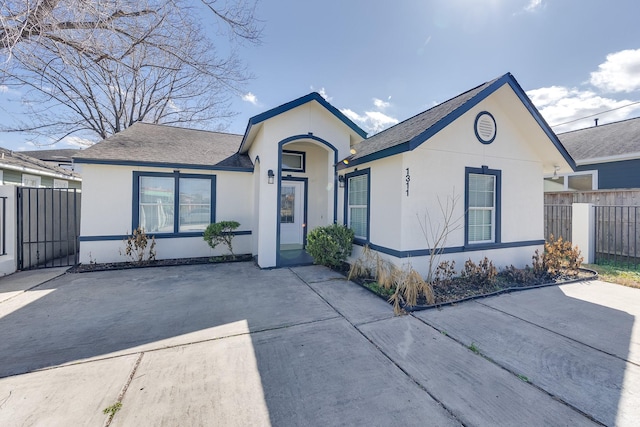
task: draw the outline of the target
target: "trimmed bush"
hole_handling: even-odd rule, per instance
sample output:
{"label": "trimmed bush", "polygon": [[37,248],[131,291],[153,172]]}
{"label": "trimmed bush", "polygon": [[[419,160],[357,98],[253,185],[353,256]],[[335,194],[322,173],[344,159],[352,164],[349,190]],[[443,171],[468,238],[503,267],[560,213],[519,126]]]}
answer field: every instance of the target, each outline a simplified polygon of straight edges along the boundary
{"label": "trimmed bush", "polygon": [[241,225],[235,221],[220,221],[209,225],[205,230],[203,234],[203,238],[213,250],[218,244],[222,243],[227,247],[232,257],[235,257],[232,246],[232,241],[234,236],[233,231]]}
{"label": "trimmed bush", "polygon": [[317,227],[308,233],[306,250],[314,258],[314,263],[331,267],[340,267],[343,262],[351,255],[354,232],[350,229],[342,225],[337,224],[333,224],[328,226]]}

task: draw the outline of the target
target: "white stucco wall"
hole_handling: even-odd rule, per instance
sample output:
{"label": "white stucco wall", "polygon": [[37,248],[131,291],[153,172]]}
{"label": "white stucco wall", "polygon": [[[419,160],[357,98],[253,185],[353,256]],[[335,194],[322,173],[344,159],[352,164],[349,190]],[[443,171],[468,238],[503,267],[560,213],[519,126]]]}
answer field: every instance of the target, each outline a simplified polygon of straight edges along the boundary
{"label": "white stucco wall", "polygon": [[260,158],[260,176],[256,179],[260,180],[260,192],[256,199],[258,204],[257,233],[256,240],[259,265],[264,268],[276,266],[277,252],[276,242],[278,214],[277,209],[277,196],[278,192],[277,177],[273,185],[267,184],[267,171],[271,170],[278,174],[278,165],[279,143],[288,138],[296,136],[302,137],[285,145],[284,150],[303,151],[307,153],[305,173],[283,172],[283,176],[304,177],[308,178],[308,195],[307,228],[311,229],[319,225],[325,225],[333,222],[333,200],[334,152],[321,143],[305,136],[310,134],[329,143],[338,150],[338,158],[342,159],[349,154],[350,142],[354,137],[354,132],[323,107],[316,102],[310,102],[272,117],[257,125],[259,129],[249,148],[248,153],[252,159]]}
{"label": "white stucco wall", "polygon": [[[405,253],[430,248],[419,223],[419,218],[427,229],[441,227],[442,215],[438,200],[444,206],[455,198],[454,230],[449,233],[445,248],[464,248],[464,251],[442,255],[441,259],[455,260],[459,271],[463,266],[465,261],[470,258],[476,263],[486,256],[499,268],[513,264],[519,268],[531,263],[531,257],[536,249],[542,250],[542,245],[475,250],[472,245],[465,246],[464,234],[465,218],[465,167],[480,168],[484,166],[501,172],[501,244],[518,244],[543,240],[543,175],[548,161],[545,157],[553,146],[530,115],[521,114],[522,105],[509,89],[501,90],[483,101],[414,150],[366,164],[357,165],[358,169],[371,168],[371,244]],[[474,134],[474,120],[480,111],[490,111],[497,123],[497,137],[490,145],[480,143]],[[427,274],[427,256],[395,257],[384,255],[399,265],[410,263],[422,274]],[[409,195],[406,194],[406,168],[410,173]],[[553,162],[561,163],[556,152]],[[355,170],[351,167],[341,173]],[[431,219],[427,219],[427,210]]]}
{"label": "white stucco wall", "polygon": [[306,167],[305,172],[300,172],[284,171],[282,174],[283,178],[288,177],[308,178],[307,200],[308,204],[307,215],[307,227],[309,231],[319,226],[324,226],[333,223],[334,180],[333,163],[334,154],[326,149],[311,142],[294,142],[284,146],[282,150],[290,150],[306,153]]}
{"label": "white stucco wall", "polygon": [[[370,241],[374,244],[390,248],[400,248],[403,225],[401,221],[402,215],[402,198],[404,194],[404,175],[402,155],[396,155],[372,162],[341,170],[340,174],[345,176],[350,173],[369,169],[370,181]],[[348,184],[344,188],[340,188],[339,195],[341,210],[339,210],[339,223],[345,224],[344,209],[344,194]]]}
{"label": "white stucco wall", "polygon": [[[82,168],[83,178],[83,197],[81,220],[80,263],[97,262],[101,263],[123,261],[127,259],[120,253],[124,246],[123,239],[113,239],[113,236],[122,236],[130,234],[132,230],[133,196],[133,171],[139,171],[172,173],[174,169],[159,168],[84,164]],[[207,171],[203,170],[179,169],[182,174],[216,175],[216,198],[215,215],[216,221],[235,220],[241,224],[237,231],[252,231],[253,223],[253,178],[251,172]],[[220,246],[213,252],[201,237],[186,237],[166,238],[156,237],[156,244],[157,259],[212,256],[226,253],[226,249]],[[252,235],[241,235],[234,238],[233,245],[235,254],[252,253]],[[85,237],[98,240],[85,241]]]}

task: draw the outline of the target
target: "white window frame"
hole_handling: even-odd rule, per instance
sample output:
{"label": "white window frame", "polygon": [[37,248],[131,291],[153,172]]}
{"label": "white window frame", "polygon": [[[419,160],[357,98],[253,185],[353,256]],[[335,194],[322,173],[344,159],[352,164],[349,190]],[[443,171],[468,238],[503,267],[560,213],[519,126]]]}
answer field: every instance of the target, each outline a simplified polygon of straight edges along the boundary
{"label": "white window frame", "polygon": [[[24,187],[29,187],[40,188],[41,186],[41,177],[36,175],[26,174],[23,173],[21,179],[23,188]],[[25,181],[29,181],[29,180],[34,182],[35,185],[30,185],[31,183]]]}
{"label": "white window frame", "polygon": [[[578,191],[576,190],[570,190],[568,182],[570,177],[585,175],[592,175],[592,189],[588,191],[598,190],[598,170],[589,170],[587,171],[574,172],[570,173],[558,174],[557,173],[556,178],[563,178],[563,189],[558,191]],[[544,180],[550,179],[554,179],[554,174],[549,174],[544,176]],[[552,191],[546,191],[549,192],[554,192]]]}
{"label": "white window frame", "polygon": [[[480,168],[474,167],[465,167],[465,245],[472,246],[492,245],[501,243],[501,207],[502,199],[501,195],[502,187],[502,171],[490,169],[485,165]],[[476,207],[471,205],[470,177],[474,175],[486,177],[487,176],[493,176],[493,199],[491,207],[480,206]],[[491,226],[490,239],[478,240],[471,240],[470,226],[471,218],[470,212],[474,211],[491,212]]]}
{"label": "white window frame", "polygon": [[59,179],[54,179],[53,182],[53,188],[68,189],[69,187],[69,182],[65,180]]}
{"label": "white window frame", "polygon": [[[345,218],[347,227],[353,229],[351,225],[351,215],[352,209],[365,209],[365,218],[366,222],[365,227],[365,231],[366,235],[363,236],[355,234],[354,239],[364,242],[369,242],[370,224],[370,172],[369,168],[364,170],[351,173],[346,176],[347,185],[345,190],[346,204],[345,202],[346,213]],[[353,179],[364,179],[367,184],[366,195],[367,204],[352,204],[349,192],[352,185],[351,184]]]}
{"label": "white window frame", "polygon": [[[490,216],[490,222],[488,225],[490,226],[490,238],[483,240],[471,240],[470,235],[468,241],[470,244],[495,243],[495,230],[496,208],[496,175],[486,175],[474,173],[469,173],[469,179],[472,176],[486,177],[490,177],[492,180],[492,186],[493,184],[492,192],[493,198],[491,207],[477,206],[471,206],[470,202],[467,208],[470,215],[472,211],[473,212],[484,212],[489,211],[491,215]],[[471,226],[468,222],[467,227],[471,228]],[[481,226],[486,226],[487,224],[481,224]],[[470,195],[471,191],[468,190]]]}

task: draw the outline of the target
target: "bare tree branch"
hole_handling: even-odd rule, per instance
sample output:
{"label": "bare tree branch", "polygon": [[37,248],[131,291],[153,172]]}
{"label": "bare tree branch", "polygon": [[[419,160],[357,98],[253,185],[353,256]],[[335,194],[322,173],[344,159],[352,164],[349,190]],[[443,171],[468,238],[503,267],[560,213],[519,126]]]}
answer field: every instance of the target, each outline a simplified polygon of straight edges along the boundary
{"label": "bare tree branch", "polygon": [[184,0],[0,0],[0,53],[4,58],[0,83],[19,90],[22,94],[22,102],[29,114],[0,131],[30,132],[42,141],[53,141],[77,133],[103,139],[139,121],[173,124],[185,124],[206,129],[233,115],[229,110],[230,95],[239,91],[250,76],[235,53],[234,46],[243,41],[259,43],[261,29],[255,15],[255,0],[202,0],[201,10],[212,12],[206,22],[212,25],[220,40],[230,43],[227,56],[222,57],[205,34],[193,5]]}

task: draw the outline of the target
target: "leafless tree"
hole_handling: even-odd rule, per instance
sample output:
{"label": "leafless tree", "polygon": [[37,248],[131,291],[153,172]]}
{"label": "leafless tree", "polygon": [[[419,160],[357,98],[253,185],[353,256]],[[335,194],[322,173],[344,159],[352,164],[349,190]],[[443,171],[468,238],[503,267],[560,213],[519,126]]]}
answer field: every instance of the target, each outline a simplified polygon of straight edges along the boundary
{"label": "leafless tree", "polygon": [[[1,130],[29,132],[52,144],[72,134],[102,139],[123,130],[137,121],[171,124],[189,123],[190,127],[210,128],[230,117],[229,104],[231,95],[238,92],[249,76],[243,63],[236,54],[236,49],[242,42],[259,43],[260,27],[255,15],[255,0],[0,0],[0,51],[3,57],[0,83],[21,91],[23,107],[29,111],[25,118]],[[203,27],[205,20],[209,31],[221,44],[215,45]]]}

